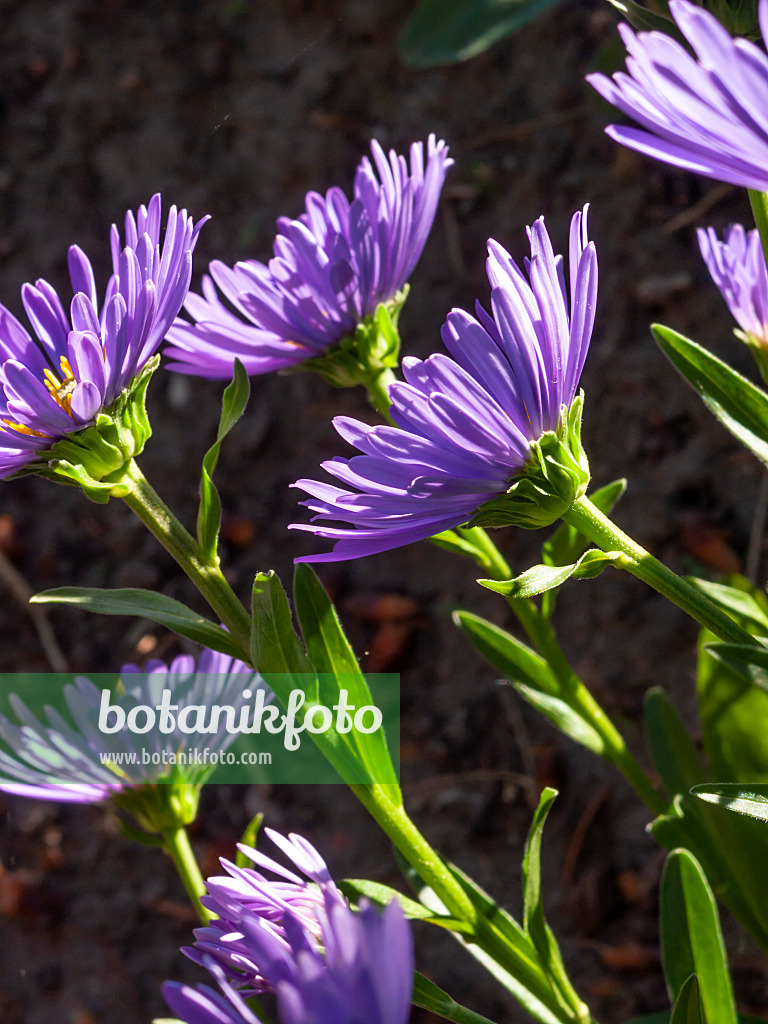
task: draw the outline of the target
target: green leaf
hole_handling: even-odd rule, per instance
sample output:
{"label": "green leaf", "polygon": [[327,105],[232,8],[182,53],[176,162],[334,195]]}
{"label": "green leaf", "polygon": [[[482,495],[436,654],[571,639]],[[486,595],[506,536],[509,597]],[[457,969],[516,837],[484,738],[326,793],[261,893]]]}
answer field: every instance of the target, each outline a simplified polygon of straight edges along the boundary
{"label": "green leaf", "polygon": [[197,643],[237,658],[243,659],[245,653],[234,642],[227,631],[194,612],[183,604],[169,597],[147,590],[134,588],[112,589],[65,587],[45,591],[32,597],[29,603],[42,604],[61,604],[79,608],[85,611],[109,615],[131,615],[150,619]]}
{"label": "green leaf", "polygon": [[707,779],[706,770],[697,752],[688,730],[679,717],[667,695],[661,688],[652,688],[646,695],[644,705],[644,721],[646,737],[655,766],[669,795],[686,794],[691,788]]}
{"label": "green leaf", "polygon": [[483,657],[487,660],[505,677],[516,683],[521,682],[528,686],[554,694],[558,693],[558,683],[547,662],[531,648],[511,634],[487,620],[468,611],[455,611],[453,615],[454,622],[458,625]]}
{"label": "green leaf", "polygon": [[383,884],[363,879],[344,879],[339,884],[339,888],[351,903],[356,906],[362,897],[383,908],[396,899],[399,903],[406,918],[421,920],[455,931],[467,932],[471,931],[471,924],[448,916],[437,916],[421,903],[410,899],[398,891]]}
{"label": "green leaf", "polygon": [[[295,566],[294,597],[297,615],[309,656],[320,680],[319,701],[332,708],[337,703],[342,689],[347,691],[348,703],[356,708],[373,704],[373,699],[365,677],[361,671],[356,657],[344,633],[335,608],[317,575],[309,565],[300,563]],[[350,744],[356,756],[368,767],[372,779],[379,783],[397,785],[397,777],[382,729],[368,735],[353,731],[343,736],[341,741]]]}
{"label": "green leaf", "polygon": [[511,682],[518,694],[547,718],[560,730],[576,742],[601,755],[605,749],[604,741],[590,723],[568,704],[560,695],[560,685],[546,661],[534,651],[511,634],[480,617],[464,611],[454,612],[454,620],[481,654]]}
{"label": "green leaf", "polygon": [[543,790],[527,837],[522,868],[524,906],[523,917],[523,925],[543,960],[549,953],[541,890],[541,845],[543,829],[548,814],[558,794],[555,789],[548,787]]}
{"label": "green leaf", "polygon": [[[711,763],[712,776],[722,782],[768,782],[768,749],[764,740],[768,732],[768,650],[758,645],[736,645],[716,643],[716,636],[703,628],[698,636],[697,686],[705,747]],[[742,577],[729,577],[729,585],[706,584],[702,589],[743,627],[756,632],[768,633],[765,596]]]}
{"label": "green leaf", "polygon": [[[563,521],[542,546],[542,564],[553,566],[563,566],[576,561],[588,547],[590,541],[574,527]],[[622,478],[614,481],[594,492],[590,497],[593,504],[605,515],[609,515],[626,490],[627,480]],[[550,618],[554,610],[557,593],[554,589],[546,592],[542,600],[542,612],[546,618]]]}
{"label": "green leaf", "polygon": [[711,803],[731,811],[763,821],[768,822],[768,784],[758,784],[746,785],[739,783],[728,783],[718,784],[710,783],[691,788],[691,792],[705,802]]}
{"label": "green leaf", "polygon": [[411,67],[427,68],[466,60],[482,52],[496,42],[511,34],[549,8],[555,6],[560,0],[421,0],[400,34],[399,47],[403,61]]}
{"label": "green leaf", "polygon": [[722,582],[718,583],[694,577],[686,577],[687,582],[747,628],[768,635],[768,601],[765,594],[755,588],[742,576],[735,575],[728,577],[729,583]]}
{"label": "green leaf", "polygon": [[[254,848],[256,847],[257,836],[265,815],[259,811],[251,820],[244,831],[240,841],[240,844]],[[250,867],[252,863],[249,857],[238,848],[236,851],[235,860],[236,866],[240,868]]]}
{"label": "green leaf", "polygon": [[764,463],[768,465],[768,395],[701,346],[666,327],[654,325],[652,331],[661,349],[700,395],[709,409],[732,434]]}
{"label": "green leaf", "polygon": [[486,579],[476,581],[488,589],[508,597],[517,598],[529,598],[559,586],[570,578],[594,578],[610,565],[621,566],[626,557],[620,552],[604,552],[597,549],[590,549],[573,564],[564,566],[536,565],[516,578],[508,581],[498,581]]}
{"label": "green leaf", "polygon": [[546,718],[550,720],[555,727],[574,741],[601,756],[605,756],[606,749],[604,740],[587,719],[582,716],[562,699],[531,688],[519,683],[513,683],[516,690],[527,702]]}
{"label": "green leaf", "polygon": [[718,642],[710,642],[705,645],[706,653],[740,676],[748,683],[763,690],[768,690],[768,649],[747,645],[729,644]]}
{"label": "green leaf", "polygon": [[619,11],[623,18],[637,30],[642,31],[659,30],[668,35],[678,35],[675,24],[670,17],[655,13],[633,0],[608,0]]}
{"label": "green leaf", "polygon": [[667,859],[660,888],[661,910],[661,945],[665,975],[672,997],[678,1001],[691,973],[699,978],[701,1002],[709,1024],[737,1024],[733,992],[715,899],[702,869],[697,860],[686,850],[672,851]]}
{"label": "green leaf", "polygon": [[707,1024],[703,1019],[698,981],[695,975],[691,975],[686,980],[681,988],[670,1019],[670,1024]]}
{"label": "green leaf", "polygon": [[235,359],[232,382],[225,389],[222,402],[222,410],[216,440],[203,459],[200,490],[200,502],[197,523],[197,541],[209,557],[214,560],[217,556],[218,538],[221,520],[221,502],[212,478],[218,459],[223,439],[242,416],[247,404],[250,392],[250,383],[247,373],[239,359]]}
{"label": "green leaf", "polygon": [[291,613],[286,594],[277,575],[271,571],[257,573],[254,582],[252,598],[252,614],[251,651],[253,665],[261,673],[296,674],[305,675],[314,671],[293,625]]}
{"label": "green leaf", "polygon": [[454,1021],[458,1024],[493,1024],[488,1019],[471,1011],[457,1003],[444,991],[423,975],[417,971],[414,976],[414,983],[412,997],[412,1003],[450,1021]]}

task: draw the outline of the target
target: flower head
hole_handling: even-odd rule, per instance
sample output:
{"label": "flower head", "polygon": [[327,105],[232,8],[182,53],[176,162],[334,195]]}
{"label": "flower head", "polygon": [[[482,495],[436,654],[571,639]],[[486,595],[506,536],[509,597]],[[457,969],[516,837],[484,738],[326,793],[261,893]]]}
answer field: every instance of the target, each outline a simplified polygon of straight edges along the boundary
{"label": "flower head", "polygon": [[740,225],[731,225],[720,242],[713,228],[698,231],[698,239],[702,255],[714,280],[747,341],[754,346],[768,347],[768,272],[758,230],[754,229],[748,232]]}
{"label": "flower head", "polygon": [[[391,416],[397,427],[367,425],[344,416],[334,420],[337,431],[363,454],[349,460],[338,458],[323,464],[326,470],[356,491],[303,479],[294,484],[313,496],[305,505],[317,513],[313,523],[292,526],[338,542],[331,553],[304,557],[304,561],[337,561],[380,552],[429,537],[472,520],[490,502],[508,493],[535,454],[532,446],[545,435],[563,428],[563,412],[573,405],[594,322],[597,287],[597,262],[594,244],[587,240],[586,210],[572,217],[570,233],[570,304],[560,255],[555,257],[542,217],[529,230],[531,257],[526,263],[527,278],[500,244],[490,240],[487,272],[491,287],[491,316],[477,303],[475,317],[457,308],[450,312],[441,334],[453,358],[438,353],[423,361],[413,358],[403,360],[404,383],[390,384]],[[322,525],[330,519],[350,524],[345,528]]]}
{"label": "flower head", "polygon": [[[136,665],[123,665],[121,672],[122,694],[109,702],[118,710],[105,716],[110,730],[139,706],[154,708],[161,704],[164,689],[169,691],[176,710],[172,729],[163,731],[158,720],[156,727],[137,735],[125,727],[107,733],[101,727],[102,691],[84,676],[65,686],[64,695],[74,726],[52,707],[46,708],[47,723],[41,722],[15,694],[8,697],[21,726],[0,715],[0,736],[11,752],[0,750],[0,790],[19,795],[64,802],[88,803],[106,799],[138,787],[172,779],[200,785],[211,770],[210,764],[179,766],[179,755],[193,743],[190,734],[179,727],[179,718],[184,708],[225,704],[236,708],[246,701],[242,692],[266,687],[253,670],[229,656],[205,649],[196,662],[189,654],[176,657],[169,666],[153,659],[142,672]],[[205,744],[210,752],[225,750],[236,737],[222,728],[217,734],[205,734]],[[137,716],[140,729],[145,725],[145,718]]]}
{"label": "flower head", "polygon": [[[627,73],[617,73],[612,80],[599,73],[586,78],[609,103],[640,124],[641,128],[611,125],[607,133],[624,145],[662,161],[714,179],[761,191],[768,190],[768,57],[762,49],[744,38],[733,39],[712,13],[687,0],[670,0],[669,9],[681,32],[696,53],[696,60],[683,46],[662,32],[642,32],[636,35],[627,25],[618,26],[628,52]],[[763,36],[768,40],[768,0],[760,0],[759,17]]]}
{"label": "flower head", "polygon": [[98,415],[112,406],[154,355],[180,308],[190,284],[192,252],[203,221],[194,224],[186,212],[171,208],[161,245],[161,203],[159,193],[135,215],[130,210],[125,216],[125,245],[115,224],[111,229],[112,273],[100,306],[91,261],[77,245],[69,249],[69,271],[74,295],[68,314],[54,288],[44,280],[22,286],[21,295],[34,335],[0,304],[0,478],[7,477],[49,450],[56,442],[95,423]]}
{"label": "flower head", "polygon": [[[412,144],[409,163],[391,150],[388,158],[375,140],[371,145],[373,164],[366,156],[357,169],[351,203],[337,186],[329,190],[325,197],[313,192],[307,194],[305,212],[296,220],[280,218],[273,259],[267,264],[248,260],[230,267],[215,261],[203,283],[203,295],[189,294],[184,307],[196,322],[193,326],[179,319],[170,332],[169,369],[215,379],[231,377],[235,356],[252,375],[290,367],[324,353],[331,346],[355,332],[359,324],[374,313],[379,304],[397,301],[420,256],[432,225],[445,176],[452,162],[445,143],[429,136],[426,163],[423,143]],[[216,286],[238,315],[221,301]]]}
{"label": "flower head", "polygon": [[359,913],[353,912],[332,880],[323,859],[305,839],[294,835],[286,838],[268,829],[267,834],[309,879],[310,883],[255,850],[241,847],[255,863],[280,877],[274,882],[258,871],[223,863],[230,877],[209,880],[210,898],[202,898],[208,908],[223,915],[196,933],[196,949],[185,951],[214,974],[225,997],[205,988],[191,989],[169,983],[163,992],[173,1011],[189,1024],[240,1023],[254,1024],[235,987],[245,996],[257,992],[273,992],[281,1024],[406,1024],[413,982],[413,953],[411,932],[399,904],[392,902],[382,914],[362,900]]}

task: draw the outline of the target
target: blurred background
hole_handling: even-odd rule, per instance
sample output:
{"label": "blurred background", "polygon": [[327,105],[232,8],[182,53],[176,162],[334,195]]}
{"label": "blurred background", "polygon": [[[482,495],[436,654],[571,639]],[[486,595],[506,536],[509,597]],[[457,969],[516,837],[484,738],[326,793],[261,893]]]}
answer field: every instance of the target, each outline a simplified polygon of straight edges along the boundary
{"label": "blurred background", "polygon": [[[572,212],[587,202],[602,273],[597,327],[585,373],[585,439],[596,485],[626,474],[630,486],[615,515],[623,527],[677,570],[714,574],[745,569],[760,467],[710,416],[652,343],[647,325],[657,319],[696,338],[753,378],[749,353],[733,338],[728,314],[697,253],[695,226],[749,219],[746,195],[654,164],[613,144],[601,131],[611,114],[582,81],[587,70],[619,66],[616,17],[604,0],[570,0],[469,62],[430,70],[408,69],[397,56],[397,34],[412,9],[411,0],[156,0],[0,0],[0,301],[22,320],[21,283],[43,277],[69,297],[66,248],[76,242],[90,254],[102,289],[109,270],[108,226],[158,191],[197,217],[211,213],[195,253],[195,284],[210,259],[270,258],[275,218],[300,214],[306,190],[351,189],[355,167],[373,138],[400,151],[433,132],[447,140],[456,162],[401,320],[404,353],[424,356],[440,348],[439,329],[449,308],[488,300],[484,242],[492,235],[521,260],[527,249],[525,226],[542,213],[561,252]],[[578,990],[605,1024],[667,1006],[657,949],[656,888],[663,856],[643,830],[648,817],[624,782],[520,706],[451,624],[450,611],[465,606],[507,626],[504,602],[476,585],[474,566],[423,544],[366,560],[319,567],[366,669],[402,673],[402,768],[407,805],[429,839],[513,911],[519,911],[519,864],[536,792],[549,783],[562,791],[545,833],[545,904]],[[143,1024],[164,1012],[158,986],[166,978],[205,980],[179,952],[195,922],[170,864],[158,851],[128,844],[98,808],[69,809],[0,796],[0,1020],[10,1024]],[[294,558],[317,543],[285,526],[305,516],[288,484],[344,449],[329,421],[339,411],[374,421],[362,392],[337,392],[313,376],[253,379],[250,408],[225,445],[216,476],[225,511],[222,553],[228,578],[245,598],[255,571],[274,568],[288,585]],[[693,708],[695,626],[629,576],[609,572],[598,580],[566,585],[556,619],[570,660],[643,756],[639,720],[643,692],[651,685],[665,685],[684,716]],[[118,501],[99,507],[74,490],[30,478],[0,486],[0,548],[34,591],[61,585],[152,587],[204,610],[172,561]],[[213,874],[256,810],[276,829],[305,833],[339,876],[366,876],[404,887],[388,846],[344,787],[267,788],[217,787],[207,790],[193,840],[206,874]],[[222,385],[160,372],[150,386],[149,407],[155,434],[140,461],[147,476],[184,522],[194,523],[200,459],[214,438]],[[124,662],[176,654],[179,641],[150,623],[54,609],[48,617],[70,670],[114,671]],[[504,1024],[527,1018],[454,943],[423,928],[417,934],[417,965],[462,1002]],[[51,667],[28,612],[0,580],[0,672],[45,671]],[[744,1008],[766,1013],[761,962],[742,946],[733,967]],[[516,572],[537,561],[541,535],[508,530],[497,539]]]}

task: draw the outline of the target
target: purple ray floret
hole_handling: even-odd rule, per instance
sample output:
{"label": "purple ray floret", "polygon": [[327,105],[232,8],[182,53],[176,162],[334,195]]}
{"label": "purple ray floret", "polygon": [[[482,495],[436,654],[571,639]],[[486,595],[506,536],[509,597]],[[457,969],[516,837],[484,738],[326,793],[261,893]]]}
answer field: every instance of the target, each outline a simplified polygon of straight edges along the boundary
{"label": "purple ray floret", "polygon": [[362,900],[359,912],[354,913],[332,880],[323,859],[304,838],[294,835],[286,838],[268,829],[267,834],[307,877],[309,882],[254,849],[241,847],[257,865],[279,876],[276,882],[256,870],[223,862],[229,877],[208,879],[210,897],[203,899],[207,907],[222,916],[196,932],[196,949],[184,951],[208,969],[219,982],[223,997],[203,986],[192,989],[170,983],[163,990],[170,1007],[188,1024],[255,1024],[242,999],[255,992],[274,992],[280,1024],[405,1024],[409,1013],[414,971],[412,935],[398,902],[391,903],[382,914]]}
{"label": "purple ray floret", "polygon": [[192,251],[204,219],[195,224],[185,211],[172,206],[161,245],[161,201],[159,193],[136,213],[126,212],[124,245],[114,224],[111,232],[112,272],[103,303],[99,305],[93,269],[87,256],[77,245],[69,248],[68,260],[73,296],[68,314],[54,288],[44,280],[22,286],[22,300],[34,333],[30,333],[4,306],[0,305],[0,478],[7,477],[63,437],[90,425],[101,411],[110,406],[155,353],[181,307],[191,280]]}
{"label": "purple ray floret", "polygon": [[[488,242],[487,272],[491,288],[491,316],[477,303],[475,317],[457,308],[450,312],[441,334],[452,358],[438,353],[423,361],[412,357],[403,360],[404,383],[390,384],[391,415],[397,427],[371,426],[343,416],[333,420],[338,433],[362,453],[351,459],[337,458],[323,464],[326,470],[354,491],[305,478],[294,485],[313,496],[305,505],[317,514],[310,523],[292,526],[336,542],[333,552],[305,557],[298,561],[340,561],[389,550],[469,522],[484,503],[504,494],[531,455],[530,443],[559,426],[563,407],[571,407],[592,335],[597,292],[597,260],[594,244],[587,239],[586,209],[572,218],[570,232],[570,304],[561,255],[555,256],[542,217],[528,230],[532,257],[526,261],[527,277],[497,241]],[[323,525],[330,519],[349,524],[347,528]]]}
{"label": "purple ray floret", "polygon": [[768,272],[758,230],[754,229],[748,232],[738,223],[727,229],[721,242],[712,228],[698,231],[700,249],[711,275],[739,326],[753,344],[768,346]]}
{"label": "purple ray floret", "polygon": [[376,141],[371,144],[373,161],[364,157],[356,172],[351,203],[337,186],[325,195],[308,193],[304,213],[296,220],[280,218],[273,259],[267,265],[250,259],[229,267],[217,260],[210,265],[210,276],[203,279],[203,295],[190,293],[184,307],[196,324],[178,319],[169,336],[169,369],[213,379],[230,379],[237,356],[251,375],[287,368],[320,354],[349,334],[382,303],[392,300],[406,284],[420,256],[433,223],[444,179],[451,164],[446,144],[431,135],[427,143],[426,162],[423,143],[412,144],[409,161],[391,150],[388,157]]}
{"label": "purple ray floret", "polygon": [[[696,59],[678,42],[658,31],[635,34],[627,25],[618,26],[627,49],[627,73],[618,73],[611,79],[601,74],[590,74],[586,79],[609,102],[639,124],[641,128],[611,125],[606,132],[624,145],[659,160],[717,180],[759,191],[768,190],[768,57],[763,49],[743,38],[733,39],[712,13],[686,0],[670,0],[669,10],[696,55]],[[760,0],[759,17],[764,39],[768,39],[768,0]]]}
{"label": "purple ray floret", "polygon": [[[124,789],[158,781],[173,771],[162,762],[163,751],[176,755],[194,742],[188,733],[178,729],[165,733],[158,727],[136,736],[127,729],[108,734],[99,728],[102,691],[84,676],[63,688],[71,723],[54,708],[46,707],[46,723],[36,717],[15,693],[8,698],[20,725],[0,714],[0,736],[6,747],[0,747],[0,790],[17,795],[68,803],[89,803],[104,800]],[[196,662],[191,655],[180,655],[169,664],[151,659],[143,670],[132,664],[123,665],[121,672],[124,694],[111,701],[127,714],[139,704],[155,708],[161,701],[164,688],[169,690],[180,713],[183,708],[223,704],[238,708],[244,703],[243,690],[267,689],[258,675],[241,661],[205,648]],[[205,746],[212,752],[224,751],[236,737],[222,730],[217,734],[205,734]],[[197,783],[211,771],[207,765],[201,770],[193,769],[183,772],[186,781]],[[142,763],[143,752],[150,754],[150,764]]]}

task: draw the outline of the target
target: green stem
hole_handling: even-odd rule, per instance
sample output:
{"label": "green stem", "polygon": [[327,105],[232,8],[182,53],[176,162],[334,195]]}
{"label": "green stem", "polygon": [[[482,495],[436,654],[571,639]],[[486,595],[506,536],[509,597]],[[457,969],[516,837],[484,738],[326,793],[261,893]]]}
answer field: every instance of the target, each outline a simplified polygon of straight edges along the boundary
{"label": "green stem", "polygon": [[541,614],[532,601],[516,599],[509,599],[510,606],[536,648],[548,663],[560,686],[567,703],[592,725],[604,743],[604,756],[619,769],[654,815],[659,815],[667,809],[667,802],[654,786],[650,778],[632,753],[620,732],[583,682],[574,672],[562,651],[551,623]]}
{"label": "green stem", "polygon": [[766,263],[768,266],[768,193],[765,193],[749,189],[748,193],[755,223],[758,230]]}
{"label": "green stem", "polygon": [[242,650],[244,660],[250,662],[250,617],[226,580],[218,564],[209,558],[197,542],[169,509],[147,481],[137,464],[132,460],[121,482],[129,488],[123,498],[125,502],[181,567],[205,599]]}
{"label": "green stem", "polygon": [[755,645],[756,641],[729,616],[624,533],[593,504],[585,495],[575,501],[567,513],[562,516],[563,520],[573,526],[605,552],[617,551],[625,556],[617,565],[627,570],[667,598],[724,641],[739,644]]}
{"label": "green stem", "polygon": [[215,916],[204,907],[199,898],[207,892],[206,886],[190,844],[186,828],[180,827],[161,833],[162,844],[165,851],[172,860],[183,883],[187,893],[201,921],[205,925]]}
{"label": "green stem", "polygon": [[392,369],[383,369],[372,375],[365,383],[365,386],[370,404],[386,421],[388,425],[396,426],[389,412],[391,402],[388,392],[389,385],[398,380]]}
{"label": "green stem", "polygon": [[[550,666],[570,706],[586,718],[599,734],[605,746],[605,757],[619,769],[654,815],[665,812],[667,806],[666,801],[653,785],[649,777],[630,750],[621,734],[585,685],[573,671],[561,649],[551,623],[531,599],[510,599],[508,603],[534,647]],[[458,532],[472,540],[484,559],[482,567],[491,571],[495,579],[504,580],[512,577],[512,571],[486,532],[480,528],[466,529],[460,527]]]}
{"label": "green stem", "polygon": [[453,916],[471,925],[473,932],[471,940],[513,976],[519,983],[564,1024],[578,1020],[570,1008],[564,1006],[550,980],[542,969],[534,951],[529,957],[523,949],[512,945],[499,931],[493,920],[480,914],[457,879],[409,818],[401,803],[393,803],[388,796],[393,787],[374,784],[352,784],[350,788],[423,881],[435,894]]}

